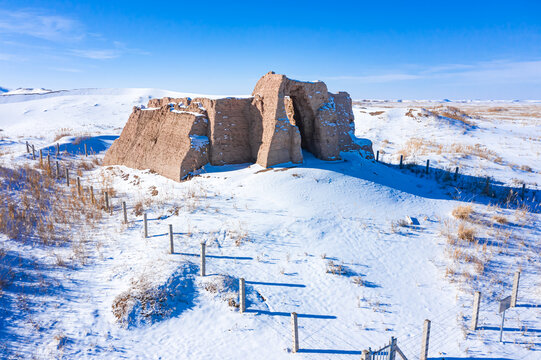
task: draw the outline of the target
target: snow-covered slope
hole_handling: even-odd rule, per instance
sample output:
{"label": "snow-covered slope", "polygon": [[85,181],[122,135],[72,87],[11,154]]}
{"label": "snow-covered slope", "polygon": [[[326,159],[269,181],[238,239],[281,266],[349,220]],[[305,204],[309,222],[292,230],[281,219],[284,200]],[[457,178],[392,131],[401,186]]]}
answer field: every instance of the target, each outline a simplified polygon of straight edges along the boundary
{"label": "snow-covered slope", "polygon": [[[359,359],[362,349],[379,348],[394,336],[408,359],[419,358],[423,320],[432,319],[430,358],[536,359],[540,356],[540,302],[539,215],[529,191],[528,209],[487,207],[492,198],[455,189],[453,183],[345,153],[339,162],[323,162],[306,153],[303,165],[287,164],[270,169],[248,164],[219,167],[208,166],[190,181],[178,183],[151,173],[122,167],[98,168],[80,173],[83,186],[93,185],[97,195],[106,184],[115,190],[113,215],[106,215],[97,226],[82,234],[73,233],[74,244],[57,247],[0,237],[4,270],[13,259],[15,279],[3,289],[0,335],[5,344],[0,349],[5,357],[69,358],[306,359]],[[89,89],[34,95],[0,97],[1,159],[4,167],[31,162],[24,146],[26,139],[48,153],[56,136],[66,134],[59,141],[71,155],[82,147],[74,143],[77,135],[88,134],[86,141],[103,143],[95,157],[102,158],[109,139],[119,134],[133,106],[146,103],[150,97],[178,96],[182,94],[150,89]],[[539,124],[534,116],[493,128],[481,120],[475,120],[475,130],[430,116],[407,116],[409,104],[395,103],[385,105],[364,103],[355,108],[357,136],[374,140],[375,149],[387,149],[382,161],[397,160],[391,156],[413,137],[444,143],[482,144],[498,153],[504,163],[530,164],[532,170],[522,177],[530,188],[539,183]],[[464,203],[456,198],[465,199],[483,221],[466,223],[477,228],[479,241],[460,251],[478,251],[477,258],[485,259],[483,272],[467,272],[445,232],[454,229],[453,209]],[[146,287],[164,290],[165,316],[144,317],[145,309],[134,311],[122,326],[113,315],[113,304]],[[513,272],[522,269],[519,307],[508,311],[504,344],[498,342],[497,298],[508,294]],[[238,278],[246,278],[248,305],[245,315],[228,305]],[[481,330],[467,331],[472,309],[472,293],[482,289]],[[430,159],[435,166],[451,166],[455,152],[446,152],[447,147],[431,144]],[[484,169],[498,169],[497,177],[503,182],[518,177],[515,168],[485,159]],[[292,354],[290,312],[299,313],[300,353]],[[509,234],[506,247],[489,244],[487,251],[480,249],[495,229]],[[479,161],[460,158],[461,173],[481,178]],[[207,276],[199,277],[200,243],[206,242]],[[144,238],[140,205],[149,218],[149,238]],[[509,220],[504,225],[486,224],[495,213]],[[121,201],[127,202],[129,225],[122,225]],[[170,254],[168,224],[173,224],[175,253]],[[221,275],[233,277],[233,284],[220,288]],[[421,226],[407,226],[405,216],[418,219]],[[493,142],[507,136],[510,140],[493,147]],[[63,154],[60,161],[74,160],[70,154]]]}

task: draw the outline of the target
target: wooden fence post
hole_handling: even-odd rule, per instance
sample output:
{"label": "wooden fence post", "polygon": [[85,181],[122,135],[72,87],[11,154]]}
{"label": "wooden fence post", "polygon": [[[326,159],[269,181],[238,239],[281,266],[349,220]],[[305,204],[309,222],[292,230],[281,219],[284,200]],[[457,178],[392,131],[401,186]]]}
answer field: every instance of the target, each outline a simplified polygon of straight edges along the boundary
{"label": "wooden fence post", "polygon": [[379,155],[380,151],[378,150],[376,154],[376,162],[379,162]]}
{"label": "wooden fence post", "polygon": [[90,186],[90,190],[91,202],[93,204],[95,204],[95,200],[94,195],[93,186]]}
{"label": "wooden fence post", "polygon": [[512,294],[511,301],[511,307],[516,307],[517,298],[518,294],[518,290],[520,277],[520,271],[516,271],[518,272],[515,272],[513,284]]}
{"label": "wooden fence post", "polygon": [[292,327],[293,343],[293,347],[292,352],[294,353],[298,352],[299,348],[298,326],[297,315],[297,313],[293,312],[291,313]]}
{"label": "wooden fence post", "polygon": [[459,167],[457,166],[455,170],[454,178],[455,182],[458,178],[459,171]]}
{"label": "wooden fence post", "polygon": [[50,154],[47,154],[48,170],[50,173],[51,171],[51,165],[50,158]]}
{"label": "wooden fence post", "polygon": [[60,170],[59,163],[60,162],[56,161],[56,178],[60,178]]}
{"label": "wooden fence post", "polygon": [[27,153],[30,153],[30,149],[28,141],[26,141],[26,149]]}
{"label": "wooden fence post", "polygon": [[426,166],[426,174],[430,173],[429,172],[429,159],[427,159]]}
{"label": "wooden fence post", "polygon": [[144,237],[147,238],[148,238],[148,228],[147,219],[147,215],[145,212],[143,215],[144,231]]}
{"label": "wooden fence post", "polygon": [[473,308],[472,320],[471,325],[471,330],[473,331],[477,330],[479,313],[480,303],[481,297],[481,293],[480,291],[476,291],[474,295]]}
{"label": "wooden fence post", "polygon": [[35,153],[35,149],[34,145],[30,145],[32,146],[32,159],[35,160],[36,158]]}
{"label": "wooden fence post", "polygon": [[397,340],[395,337],[391,337],[390,347],[389,352],[389,360],[395,360],[397,347]]}
{"label": "wooden fence post", "polygon": [[80,177],[78,177],[76,178],[77,184],[77,188],[79,198],[81,195],[81,190]]}
{"label": "wooden fence post", "polygon": [[69,181],[69,170],[66,166],[65,169],[65,173],[66,181],[66,185],[69,187],[70,186]]}
{"label": "wooden fence post", "polygon": [[105,198],[105,203],[107,211],[109,211],[110,210],[109,205],[109,199],[107,190],[104,194]]}
{"label": "wooden fence post", "polygon": [[239,281],[239,307],[240,313],[244,313],[246,309],[246,304],[245,285],[245,280],[244,278],[240,278]]}
{"label": "wooden fence post", "polygon": [[420,360],[427,360],[428,356],[429,342],[430,332],[430,328],[431,322],[427,318],[424,322],[422,340],[422,346]]}
{"label": "wooden fence post", "polygon": [[60,151],[59,150],[59,145],[60,144],[56,143],[56,156],[58,159]]}
{"label": "wooden fence post", "polygon": [[84,149],[85,157],[89,156],[88,155],[87,149],[87,145],[88,144],[84,143]]}
{"label": "wooden fence post", "polygon": [[126,224],[128,223],[127,216],[126,202],[124,200],[122,203],[123,212],[124,222]]}
{"label": "wooden fence post", "polygon": [[43,153],[41,148],[39,151],[40,162],[40,166],[44,165],[43,164]]}
{"label": "wooden fence post", "polygon": [[371,360],[370,357],[370,351],[368,350],[364,350],[362,351],[361,360]]}
{"label": "wooden fence post", "polygon": [[205,250],[206,244],[203,242],[201,242],[201,264],[200,275],[204,277],[206,273],[206,266],[205,262],[206,258]]}
{"label": "wooden fence post", "polygon": [[400,155],[400,161],[399,168],[402,169],[403,165],[403,155]]}
{"label": "wooden fence post", "polygon": [[169,224],[169,230],[170,248],[170,253],[173,254],[174,252],[173,232],[173,225],[171,224]]}
{"label": "wooden fence post", "polygon": [[522,184],[521,196],[522,200],[524,200],[525,194],[525,183]]}

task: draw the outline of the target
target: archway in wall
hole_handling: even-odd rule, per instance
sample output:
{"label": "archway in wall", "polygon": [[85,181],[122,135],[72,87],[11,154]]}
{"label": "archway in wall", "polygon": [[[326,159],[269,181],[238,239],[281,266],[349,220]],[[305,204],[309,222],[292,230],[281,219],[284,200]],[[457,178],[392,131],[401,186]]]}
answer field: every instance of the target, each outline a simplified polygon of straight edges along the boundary
{"label": "archway in wall", "polygon": [[305,94],[300,91],[293,91],[290,95],[293,107],[293,115],[294,123],[299,129],[301,137],[301,147],[306,150],[317,156],[317,150],[316,150],[314,134],[315,134],[314,123],[315,117],[307,99]]}

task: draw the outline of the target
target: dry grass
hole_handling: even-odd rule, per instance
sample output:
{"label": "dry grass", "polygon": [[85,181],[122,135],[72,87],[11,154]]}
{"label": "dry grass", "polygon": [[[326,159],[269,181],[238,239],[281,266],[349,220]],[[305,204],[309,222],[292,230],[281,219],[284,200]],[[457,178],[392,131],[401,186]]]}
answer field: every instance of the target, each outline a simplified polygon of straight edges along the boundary
{"label": "dry grass", "polygon": [[167,297],[167,293],[164,289],[153,286],[144,274],[137,279],[132,280],[130,288],[120,294],[113,300],[112,307],[112,311],[118,323],[124,326],[130,325],[130,322],[134,321],[136,316],[140,316],[144,320],[149,320],[153,317],[164,317],[171,313],[170,309],[166,308],[165,304]]}
{"label": "dry grass", "polygon": [[449,144],[441,144],[430,140],[419,138],[409,138],[397,153],[404,156],[404,158],[415,156],[434,154],[438,155],[445,154],[454,154],[464,158],[471,156],[475,156],[498,164],[503,164],[503,159],[495,151],[489,150],[486,146],[479,144],[471,145],[455,143]]}
{"label": "dry grass", "polygon": [[473,209],[472,206],[468,205],[461,205],[452,210],[452,215],[456,218],[462,220],[470,220],[473,213]]}
{"label": "dry grass", "polygon": [[0,231],[13,239],[37,241],[46,244],[64,243],[73,229],[80,229],[88,225],[94,226],[97,220],[101,219],[101,214],[85,204],[90,201],[86,193],[79,196],[75,187],[66,188],[54,179],[49,171],[45,169],[36,169],[27,165],[11,169],[0,167],[0,184],[5,191],[0,192],[0,202],[5,205],[0,209]]}
{"label": "dry grass", "polygon": [[54,140],[53,141],[55,142],[64,137],[73,135],[73,130],[69,128],[60,128],[55,134]]}
{"label": "dry grass", "polygon": [[334,263],[333,261],[328,261],[326,268],[326,273],[330,273],[336,275],[345,275],[347,274],[347,270],[346,269],[343,265]]}
{"label": "dry grass", "polygon": [[508,223],[508,219],[504,216],[502,215],[497,214],[493,215],[491,219],[495,222],[500,224],[503,225]]}
{"label": "dry grass", "polygon": [[430,109],[431,114],[441,118],[446,118],[455,120],[459,122],[463,125],[467,127],[471,127],[475,126],[473,119],[469,114],[465,112],[458,108],[449,106],[440,106]]}
{"label": "dry grass", "polygon": [[476,231],[474,227],[468,226],[463,223],[460,223],[457,230],[457,235],[458,239],[470,242],[474,242],[476,239]]}

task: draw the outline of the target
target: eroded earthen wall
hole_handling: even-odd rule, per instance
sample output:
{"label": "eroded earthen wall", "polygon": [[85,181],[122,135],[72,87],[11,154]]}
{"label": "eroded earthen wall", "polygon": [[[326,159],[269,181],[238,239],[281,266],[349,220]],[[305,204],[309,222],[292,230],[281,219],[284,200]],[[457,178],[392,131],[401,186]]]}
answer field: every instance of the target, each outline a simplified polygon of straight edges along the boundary
{"label": "eroded earthen wall", "polygon": [[323,82],[303,82],[289,79],[285,76],[269,72],[258,81],[250,98],[224,98],[218,99],[196,98],[167,98],[149,100],[147,109],[135,108],[122,133],[107,152],[104,164],[119,164],[140,169],[150,169],[174,180],[180,180],[208,163],[215,165],[255,162],[265,167],[288,162],[299,163],[303,161],[302,149],[306,149],[320,159],[329,160],[339,159],[341,151],[357,150],[361,147],[353,141],[354,126],[351,99],[347,93],[330,94]]}

